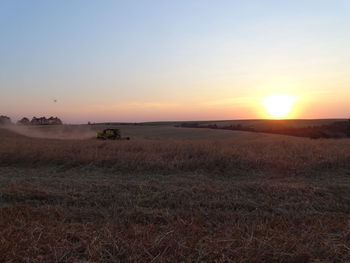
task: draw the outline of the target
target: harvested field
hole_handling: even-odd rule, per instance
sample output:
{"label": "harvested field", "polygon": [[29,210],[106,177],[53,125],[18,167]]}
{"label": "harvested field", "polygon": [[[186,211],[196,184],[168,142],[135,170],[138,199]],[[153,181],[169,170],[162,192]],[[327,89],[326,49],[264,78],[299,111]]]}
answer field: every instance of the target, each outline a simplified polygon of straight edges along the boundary
{"label": "harvested field", "polygon": [[[132,137],[132,141],[98,141],[91,139],[57,139],[27,137],[8,130],[0,130],[0,262],[346,262],[350,261],[350,139],[314,140],[284,136],[225,131],[194,129],[167,127],[121,127],[123,135]],[[77,127],[64,127],[69,130]]]}

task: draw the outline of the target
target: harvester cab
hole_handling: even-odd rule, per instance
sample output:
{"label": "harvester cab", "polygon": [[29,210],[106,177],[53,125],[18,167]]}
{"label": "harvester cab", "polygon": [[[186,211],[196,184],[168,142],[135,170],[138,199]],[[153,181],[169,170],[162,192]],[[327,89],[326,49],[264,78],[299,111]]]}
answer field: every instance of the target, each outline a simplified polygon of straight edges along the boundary
{"label": "harvester cab", "polygon": [[119,129],[115,129],[109,128],[102,131],[103,132],[98,132],[97,135],[97,139],[108,140],[120,140],[121,138],[120,131]]}

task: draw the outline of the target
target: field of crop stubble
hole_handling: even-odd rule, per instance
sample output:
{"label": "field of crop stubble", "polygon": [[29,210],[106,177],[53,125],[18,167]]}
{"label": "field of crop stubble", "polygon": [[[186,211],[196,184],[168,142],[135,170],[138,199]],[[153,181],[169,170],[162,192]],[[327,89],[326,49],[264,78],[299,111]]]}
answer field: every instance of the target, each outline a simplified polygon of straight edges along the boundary
{"label": "field of crop stubble", "polygon": [[304,138],[231,131],[167,127],[121,126],[123,135],[132,137],[131,141],[97,141],[90,138],[99,127],[80,126],[34,127],[18,130],[0,129],[0,262],[229,262],[349,262],[350,256],[350,139],[313,140]]}

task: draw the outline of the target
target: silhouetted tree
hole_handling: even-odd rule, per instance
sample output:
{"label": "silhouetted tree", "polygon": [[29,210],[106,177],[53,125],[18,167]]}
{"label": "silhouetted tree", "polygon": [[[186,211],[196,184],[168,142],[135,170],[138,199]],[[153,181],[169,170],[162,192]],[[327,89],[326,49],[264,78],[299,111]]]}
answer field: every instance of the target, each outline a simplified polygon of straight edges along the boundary
{"label": "silhouetted tree", "polygon": [[16,123],[19,125],[30,125],[30,120],[27,118],[25,117],[23,118]]}
{"label": "silhouetted tree", "polygon": [[41,117],[39,118],[33,117],[30,123],[32,125],[62,125],[62,121],[59,118],[55,117],[51,117],[47,119],[46,117]]}
{"label": "silhouetted tree", "polygon": [[11,124],[12,123],[10,118],[6,116],[1,115],[0,118],[0,125],[4,125]]}

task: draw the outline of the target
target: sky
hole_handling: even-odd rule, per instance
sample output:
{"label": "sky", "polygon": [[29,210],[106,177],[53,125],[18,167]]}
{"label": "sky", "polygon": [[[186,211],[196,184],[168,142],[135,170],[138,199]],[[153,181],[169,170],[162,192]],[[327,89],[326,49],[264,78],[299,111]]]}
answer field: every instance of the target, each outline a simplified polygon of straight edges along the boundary
{"label": "sky", "polygon": [[288,118],[347,118],[350,114],[350,0],[295,0],[291,1],[269,0],[210,0],[176,0],[127,1],[65,0],[56,1],[36,0],[0,0],[0,114],[9,116],[15,121],[24,116],[57,116],[67,123],[103,122],[107,121],[126,122],[180,120],[211,120],[268,118],[263,102],[265,98],[274,94],[283,94],[294,96],[296,101]]}

